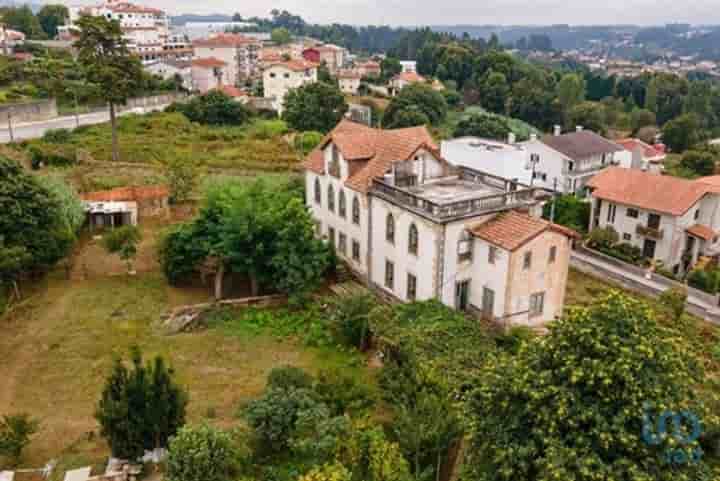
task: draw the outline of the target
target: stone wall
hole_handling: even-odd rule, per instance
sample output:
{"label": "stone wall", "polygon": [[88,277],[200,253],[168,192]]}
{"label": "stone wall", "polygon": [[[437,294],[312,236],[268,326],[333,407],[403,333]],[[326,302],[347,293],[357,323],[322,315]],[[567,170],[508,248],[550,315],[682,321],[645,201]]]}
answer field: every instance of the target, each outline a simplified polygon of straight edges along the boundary
{"label": "stone wall", "polygon": [[137,108],[145,108],[168,105],[176,101],[180,101],[184,100],[189,96],[186,94],[181,92],[144,97],[130,98],[126,105],[120,107],[121,111],[131,110]]}
{"label": "stone wall", "polygon": [[0,127],[7,128],[9,114],[13,123],[39,121],[47,120],[58,116],[57,105],[55,99],[44,100],[10,104],[4,104],[0,105]]}

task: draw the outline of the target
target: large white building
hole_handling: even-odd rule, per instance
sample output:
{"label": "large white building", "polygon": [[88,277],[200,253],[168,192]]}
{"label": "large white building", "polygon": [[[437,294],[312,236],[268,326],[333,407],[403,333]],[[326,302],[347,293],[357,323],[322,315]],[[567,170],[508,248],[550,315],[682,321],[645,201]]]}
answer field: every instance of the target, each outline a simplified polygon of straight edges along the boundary
{"label": "large white building", "polygon": [[309,83],[317,82],[317,64],[312,63],[304,60],[291,60],[287,61],[277,62],[267,65],[263,72],[263,81],[264,97],[272,101],[274,109],[280,114],[282,114],[285,97],[290,90],[297,88]]}
{"label": "large white building", "polygon": [[720,176],[707,177],[696,180],[690,180],[655,174],[641,170],[612,167],[595,176],[588,184],[592,201],[590,228],[611,228],[617,232],[620,241],[641,248],[644,257],[661,262],[668,269],[679,275],[686,273],[698,260],[700,256],[717,257],[720,253]]}
{"label": "large white building", "polygon": [[514,135],[510,134],[510,138],[505,142],[475,137],[463,137],[441,142],[441,156],[454,165],[468,167],[529,185],[533,183],[533,172],[527,151],[522,145],[515,143]]}
{"label": "large white building", "polygon": [[220,33],[207,38],[199,39],[193,42],[195,59],[210,58],[216,58],[226,63],[230,77],[230,85],[234,86],[248,80],[259,73],[259,58],[262,42],[240,34]]}
{"label": "large white building", "polygon": [[505,325],[516,324],[539,326],[561,315],[566,285],[571,239],[576,233],[538,218],[541,199],[539,190],[469,168],[454,167],[442,159],[426,127],[380,131],[344,119],[310,155],[305,163],[307,203],[316,222],[318,234],[333,244],[339,256],[368,284],[387,296],[404,301],[438,299],[448,306],[474,313]]}

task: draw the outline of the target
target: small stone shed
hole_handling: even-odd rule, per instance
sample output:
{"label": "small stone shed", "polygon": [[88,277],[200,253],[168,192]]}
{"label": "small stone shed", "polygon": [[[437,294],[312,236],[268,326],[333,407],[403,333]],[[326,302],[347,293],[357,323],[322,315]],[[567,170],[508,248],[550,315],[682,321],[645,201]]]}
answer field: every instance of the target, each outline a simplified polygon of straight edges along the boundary
{"label": "small stone shed", "polygon": [[88,221],[91,229],[107,227],[116,227],[124,225],[135,225],[144,218],[151,218],[155,217],[168,218],[170,214],[169,207],[169,189],[165,186],[133,186],[86,193],[81,196],[88,214]]}

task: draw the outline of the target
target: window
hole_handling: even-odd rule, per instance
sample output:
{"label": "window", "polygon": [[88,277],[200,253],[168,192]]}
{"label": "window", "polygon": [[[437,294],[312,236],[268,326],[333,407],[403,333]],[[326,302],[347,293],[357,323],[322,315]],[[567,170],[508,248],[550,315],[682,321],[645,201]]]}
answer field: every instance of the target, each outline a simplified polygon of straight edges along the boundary
{"label": "window", "polygon": [[360,243],[356,240],[353,239],[352,244],[352,259],[357,262],[360,262]]}
{"label": "window", "polygon": [[385,269],[385,287],[392,290],[394,286],[394,264],[390,261],[386,260]]}
{"label": "window", "polygon": [[638,219],[637,218],[639,217],[639,211],[636,209],[632,208],[628,208],[626,212],[627,217],[634,218]]}
{"label": "window", "polygon": [[417,297],[417,279],[415,275],[408,273],[407,278],[407,300],[411,301],[415,301]]}
{"label": "window", "polygon": [[488,253],[488,263],[491,264],[495,264],[497,257],[498,248],[494,246],[489,246]]}
{"label": "window", "polygon": [[346,198],[345,194],[343,190],[340,190],[339,196],[338,207],[338,212],[341,218],[346,218]]}
{"label": "window", "polygon": [[269,74],[270,78],[275,78],[276,76],[276,74],[275,73],[271,73]]}
{"label": "window", "polygon": [[418,255],[419,240],[418,237],[418,230],[415,224],[413,223],[409,226],[408,241],[408,252],[411,254]]}
{"label": "window", "polygon": [[532,262],[532,253],[531,251],[524,253],[523,268],[525,270],[527,270],[531,268]]}
{"label": "window", "polygon": [[615,204],[608,204],[607,219],[608,224],[613,224],[615,220],[615,218],[617,207]]}
{"label": "window", "polygon": [[550,249],[549,254],[549,263],[554,263],[556,260],[557,252],[557,248],[556,246],[552,246]]}
{"label": "window", "polygon": [[357,225],[361,224],[360,223],[360,205],[359,200],[356,195],[353,200],[352,207],[352,222]]}
{"label": "window", "polygon": [[628,233],[624,233],[623,236],[623,241],[631,241],[632,239],[632,235]]}
{"label": "window", "polygon": [[394,244],[395,240],[395,227],[394,218],[392,214],[388,214],[386,220],[386,240],[389,242]]}
{"label": "window", "polygon": [[698,220],[700,216],[700,209],[698,209],[695,211],[694,218],[696,220]]}
{"label": "window", "polygon": [[574,162],[572,161],[568,161],[568,171],[573,171],[574,169]]}
{"label": "window", "polygon": [[327,202],[329,211],[334,212],[335,210],[335,196],[334,189],[332,185],[328,185],[328,198]]}
{"label": "window", "polygon": [[473,246],[472,237],[469,231],[465,230],[461,234],[458,243],[458,262],[462,262],[472,260],[473,254]]}
{"label": "window", "polygon": [[347,251],[347,237],[344,233],[340,232],[339,234],[338,245],[339,252],[344,255],[346,255]]}
{"label": "window", "polygon": [[542,293],[537,293],[530,296],[529,314],[531,317],[535,316],[539,316],[543,314],[544,306],[544,292],[540,292]]}
{"label": "window", "polygon": [[332,227],[328,227],[328,237],[330,244],[334,249],[335,247],[335,229]]}
{"label": "window", "polygon": [[660,227],[661,220],[661,216],[657,214],[652,214],[652,213],[648,215],[648,227],[652,229],[659,229]]}
{"label": "window", "polygon": [[290,74],[289,73],[285,73],[284,76],[284,78],[288,79],[290,78]]}
{"label": "window", "polygon": [[316,178],[315,181],[314,190],[314,194],[315,202],[319,205],[321,205],[321,187],[320,182],[318,178]]}

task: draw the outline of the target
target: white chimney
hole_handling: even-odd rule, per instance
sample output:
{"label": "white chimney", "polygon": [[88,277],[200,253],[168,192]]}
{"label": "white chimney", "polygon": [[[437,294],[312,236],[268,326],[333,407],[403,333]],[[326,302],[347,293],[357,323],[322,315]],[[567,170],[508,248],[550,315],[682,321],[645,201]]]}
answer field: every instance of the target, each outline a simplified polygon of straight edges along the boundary
{"label": "white chimney", "polygon": [[560,136],[562,132],[562,129],[560,125],[554,125],[554,136]]}
{"label": "white chimney", "polygon": [[533,142],[537,140],[537,134],[535,133],[531,133],[530,136],[530,141]]}
{"label": "white chimney", "polygon": [[579,125],[575,127],[577,132],[582,132],[583,130],[583,126]]}
{"label": "white chimney", "polygon": [[508,135],[508,144],[510,144],[511,145],[516,143],[516,137],[515,133],[511,132]]}

